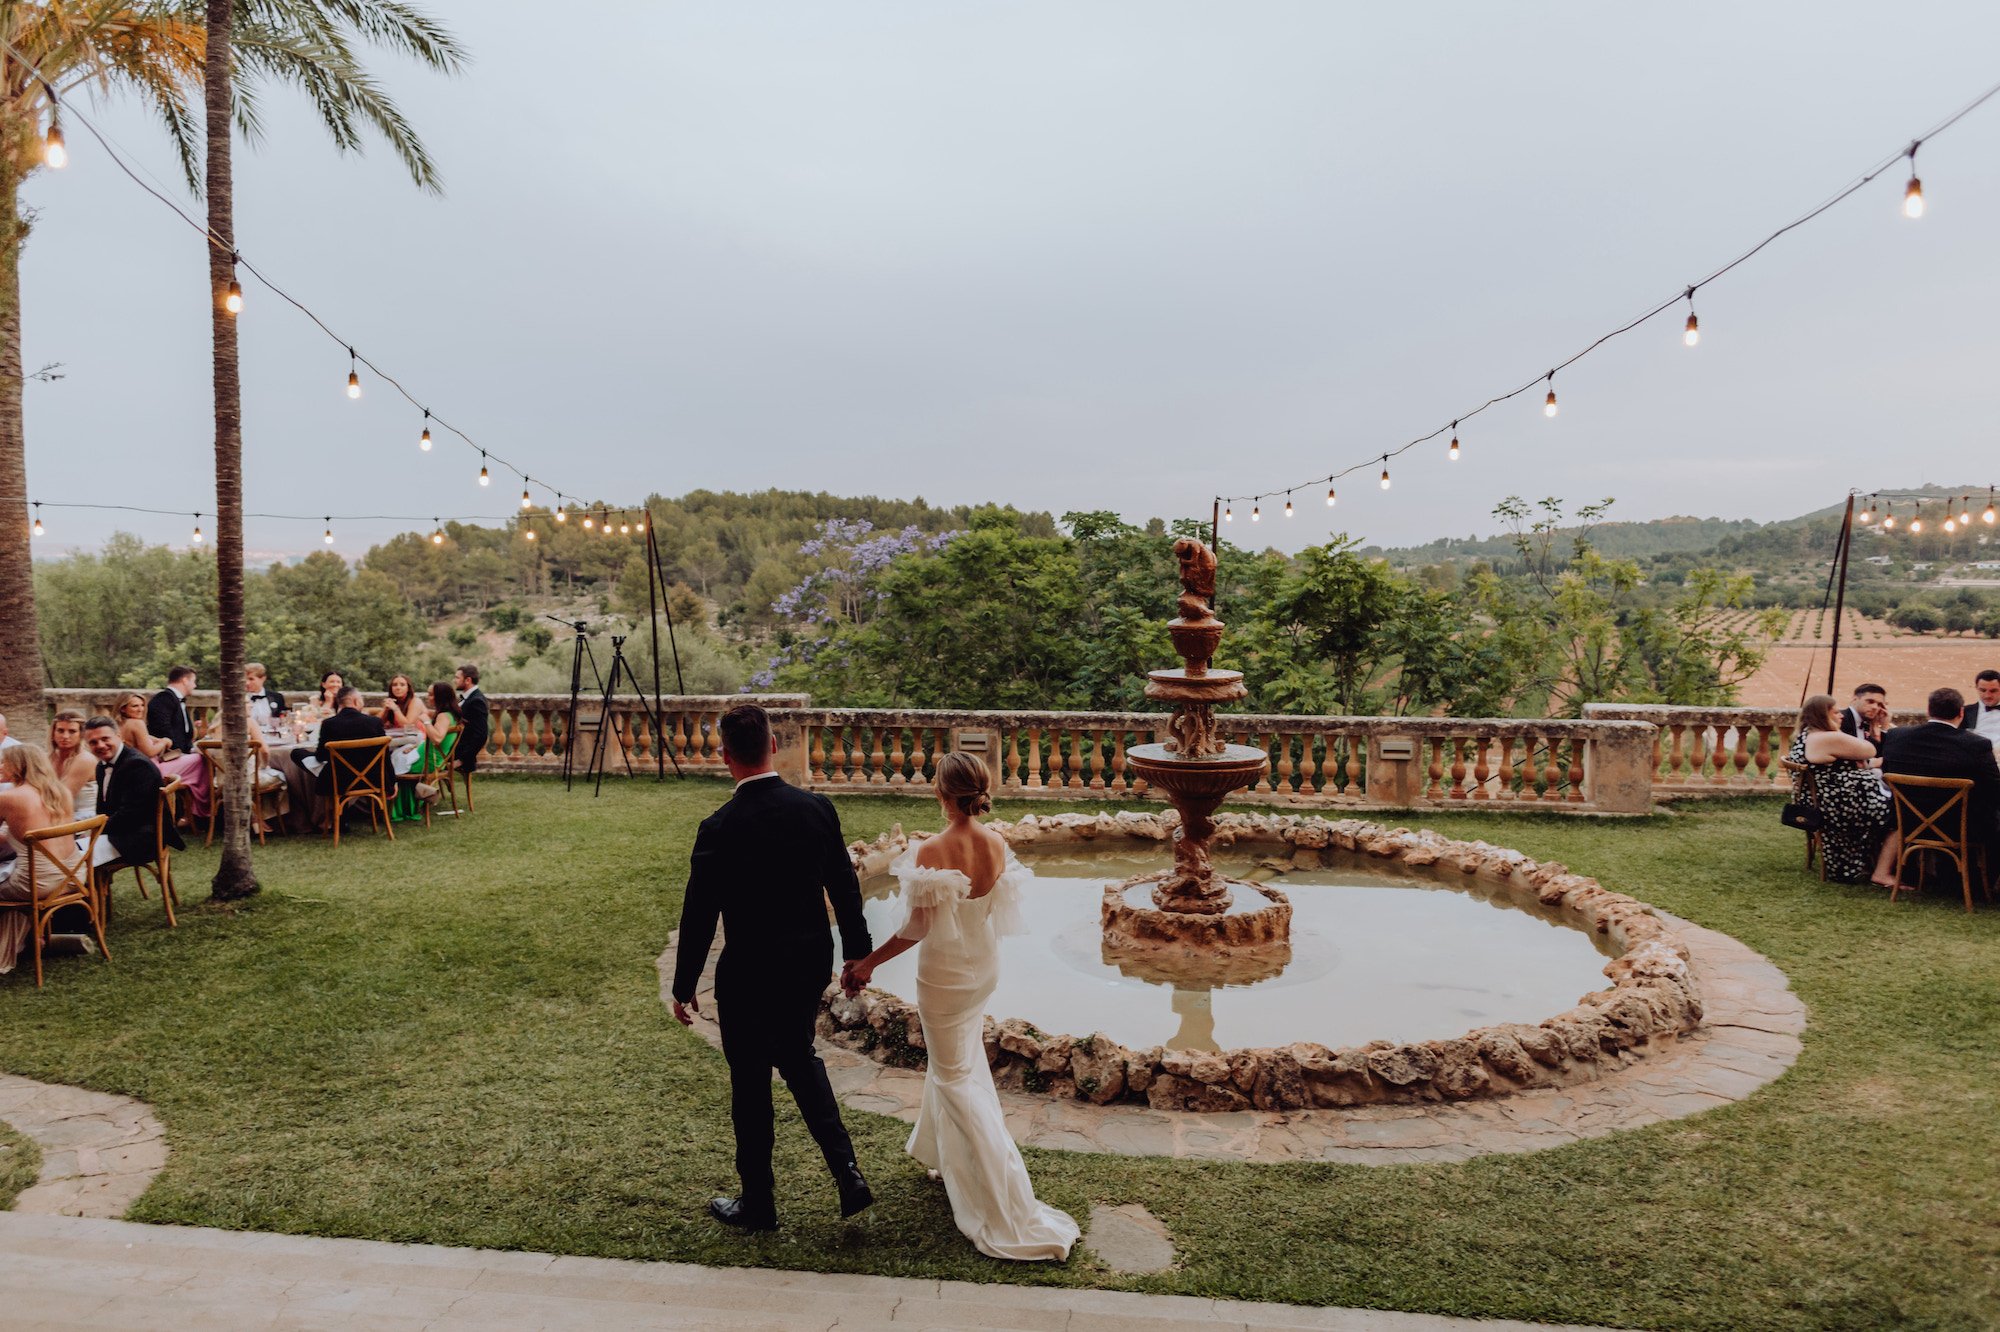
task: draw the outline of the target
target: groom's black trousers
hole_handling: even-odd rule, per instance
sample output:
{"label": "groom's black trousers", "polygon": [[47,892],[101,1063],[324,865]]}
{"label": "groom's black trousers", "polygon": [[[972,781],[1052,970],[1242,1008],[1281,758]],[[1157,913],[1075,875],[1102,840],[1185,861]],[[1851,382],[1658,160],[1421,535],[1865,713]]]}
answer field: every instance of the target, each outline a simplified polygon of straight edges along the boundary
{"label": "groom's black trousers", "polygon": [[730,1070],[736,1161],[744,1201],[760,1206],[770,1204],[775,1196],[773,1171],[774,1115],[770,1076],[774,1067],[786,1083],[807,1126],[832,1169],[854,1162],[855,1156],[824,1067],[813,1048],[820,998],[832,978],[832,938],[823,933],[793,942],[761,940],[755,956],[733,956],[726,946],[717,968],[716,996],[723,1051]]}

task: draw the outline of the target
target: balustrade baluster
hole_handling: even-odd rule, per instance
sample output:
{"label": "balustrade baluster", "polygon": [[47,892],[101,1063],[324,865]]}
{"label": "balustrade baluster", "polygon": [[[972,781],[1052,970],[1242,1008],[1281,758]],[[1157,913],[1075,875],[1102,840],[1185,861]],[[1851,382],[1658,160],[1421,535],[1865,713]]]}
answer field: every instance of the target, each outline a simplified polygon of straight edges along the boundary
{"label": "balustrade baluster", "polygon": [[808,725],[810,740],[808,777],[810,782],[816,783],[826,781],[826,750],[824,740],[824,727],[816,722]]}
{"label": "balustrade baluster", "polygon": [[1545,734],[1546,753],[1545,784],[1541,799],[1546,802],[1560,802],[1563,798],[1561,789],[1562,773],[1559,763],[1559,751],[1560,737],[1553,734]]}
{"label": "balustrade baluster", "polygon": [[843,724],[835,724],[831,738],[831,757],[832,765],[828,774],[828,780],[835,784],[843,784],[849,782],[848,767],[848,752],[847,727]]}
{"label": "balustrade baluster", "polygon": [[1319,794],[1315,780],[1316,767],[1314,751],[1318,736],[1309,731],[1302,734],[1298,767],[1298,794],[1309,797]]}
{"label": "balustrade baluster", "polygon": [[1292,755],[1293,735],[1283,732],[1276,732],[1273,736],[1277,746],[1277,760],[1274,771],[1273,785],[1278,794],[1291,795],[1295,790],[1292,779],[1295,770]]}
{"label": "balustrade baluster", "polygon": [[903,748],[904,728],[900,726],[895,726],[890,729],[886,758],[889,786],[894,787],[902,787],[908,780],[905,771],[905,756]]}
{"label": "balustrade baluster", "polygon": [[1568,741],[1570,760],[1568,771],[1568,786],[1567,801],[1580,804],[1586,800],[1583,784],[1585,767],[1584,760],[1584,751],[1586,740],[1572,735]]}
{"label": "balustrade baluster", "polygon": [[1112,732],[1113,753],[1111,758],[1112,770],[1109,788],[1127,794],[1131,789],[1131,780],[1126,765],[1126,732],[1121,728]]}
{"label": "balustrade baluster", "polygon": [[1037,727],[1029,727],[1028,732],[1027,775],[1026,788],[1030,790],[1044,789],[1042,769],[1041,730]]}
{"label": "balustrade baluster", "polygon": [[1692,783],[1702,781],[1706,774],[1705,742],[1707,731],[1706,725],[1698,724],[1691,727],[1688,781]]}
{"label": "balustrade baluster", "polygon": [[1747,724],[1740,724],[1736,727],[1737,735],[1737,744],[1732,760],[1734,771],[1732,779],[1735,784],[1741,785],[1747,781],[1746,772],[1750,758],[1749,748],[1751,727]]}
{"label": "balustrade baluster", "polygon": [[1021,764],[1020,741],[1020,732],[1018,728],[1009,728],[1006,734],[1007,745],[1003,776],[1003,785],[1017,788],[1023,785]]}
{"label": "balustrade baluster", "polygon": [[1465,798],[1466,794],[1465,782],[1466,766],[1464,759],[1464,739],[1460,737],[1451,737],[1448,742],[1451,746],[1453,758],[1450,768],[1452,784],[1448,794],[1450,799],[1457,800]]}
{"label": "balustrade baluster", "polygon": [[1670,755],[1666,777],[1670,783],[1678,783],[1683,780],[1685,768],[1683,743],[1685,727],[1682,723],[1675,722],[1671,726],[1672,739]]}
{"label": "balustrade baluster", "polygon": [[868,728],[870,735],[870,747],[866,755],[866,784],[875,785],[885,784],[884,755],[882,744],[882,726]]}
{"label": "balustrade baluster", "polygon": [[1442,783],[1444,773],[1443,758],[1445,742],[1443,738],[1433,738],[1427,742],[1420,738],[1419,746],[1427,745],[1431,753],[1431,760],[1427,769],[1428,779],[1423,796],[1428,800],[1441,799],[1444,793]]}
{"label": "balustrade baluster", "polygon": [[1489,753],[1490,737],[1481,736],[1474,738],[1475,751],[1473,800],[1490,800],[1492,796],[1488,786],[1491,770],[1489,764]]}

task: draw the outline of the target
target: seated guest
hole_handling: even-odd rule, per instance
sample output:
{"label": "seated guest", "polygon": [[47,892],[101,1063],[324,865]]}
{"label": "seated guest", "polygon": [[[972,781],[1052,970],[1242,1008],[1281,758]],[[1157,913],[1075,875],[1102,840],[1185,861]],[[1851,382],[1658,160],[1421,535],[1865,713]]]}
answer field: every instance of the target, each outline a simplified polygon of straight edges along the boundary
{"label": "seated guest", "polygon": [[185,701],[196,686],[196,671],[184,665],[169,669],[166,686],[146,704],[145,719],[147,731],[153,736],[168,741],[173,749],[182,754],[194,753],[196,737],[206,728],[195,724]]}
{"label": "seated guest", "polygon": [[1888,726],[1889,712],[1884,688],[1878,684],[1864,683],[1855,688],[1850,705],[1839,713],[1839,729],[1845,734],[1868,741],[1877,755],[1881,754],[1881,743]]}
{"label": "seated guest", "polygon": [[[420,744],[407,746],[392,756],[392,763],[398,776],[414,771],[420,774],[440,771],[442,755],[452,733],[460,724],[458,700],[451,686],[437,681],[430,689],[428,715],[420,726],[423,738]],[[412,784],[401,784],[391,808],[391,818],[406,821],[422,817],[418,803],[435,801],[439,793],[436,786],[422,781]]]}
{"label": "seated guest", "polygon": [[[74,870],[81,854],[75,843],[65,836],[38,845],[31,868],[25,837],[37,831],[67,823],[73,818],[70,794],[58,779],[41,747],[18,742],[0,751],[0,825],[5,827],[5,845],[16,855],[8,872],[0,880],[0,901],[27,902],[53,894],[63,887],[65,869]],[[29,939],[33,921],[27,911],[0,912],[0,975],[12,970]]]}
{"label": "seated guest", "polygon": [[[1893,886],[1892,872],[1898,844],[1891,829],[1891,795],[1873,771],[1881,763],[1869,741],[1840,731],[1838,702],[1830,695],[1818,694],[1806,699],[1799,717],[1796,737],[1787,758],[1812,766],[1813,804],[1821,812],[1820,851],[1827,879],[1842,882],[1872,881],[1883,887]],[[1805,801],[1805,779],[1795,778],[1794,800]]]}
{"label": "seated guest", "polygon": [[85,723],[84,742],[95,759],[95,810],[108,819],[100,841],[96,864],[104,864],[113,860],[129,864],[150,864],[155,860],[157,835],[163,830],[169,847],[182,850],[184,843],[174,827],[159,828],[159,793],[165,782],[159,768],[121,738],[121,729],[110,717],[94,716]]}
{"label": "seated guest", "polygon": [[246,666],[246,683],[251,722],[258,727],[267,725],[288,711],[288,706],[282,694],[268,687],[268,674],[264,664],[252,662]]}
{"label": "seated guest", "polygon": [[171,740],[154,735],[148,727],[149,705],[139,693],[128,693],[121,698],[117,708],[120,739],[128,747],[154,762],[167,779],[180,778],[187,786],[195,817],[206,817],[210,811],[211,781],[208,764],[198,753],[174,754]]}
{"label": "seated guest", "polygon": [[85,749],[83,743],[84,713],[73,708],[57,712],[51,725],[48,753],[51,768],[71,795],[75,819],[89,818],[95,811],[95,760]]}
{"label": "seated guest", "polygon": [[351,686],[342,686],[335,695],[336,711],[320,724],[318,747],[314,751],[296,750],[292,756],[297,760],[312,759],[311,770],[315,772],[319,789],[330,792],[332,782],[331,761],[327,745],[336,741],[386,738],[386,730],[379,718],[360,711],[360,692]]}
{"label": "seated guest", "polygon": [[[1928,697],[1926,723],[1895,728],[1886,734],[1883,745],[1883,772],[1892,775],[1969,779],[1973,782],[1967,821],[1968,836],[1975,844],[2000,842],[2000,769],[1992,745],[1975,733],[1961,730],[1964,700],[1956,689],[1939,688]],[[1909,797],[1920,810],[1935,808],[1936,796],[1927,803],[1923,792],[1912,792]]]}
{"label": "seated guest", "polygon": [[7,720],[4,714],[0,714],[0,752],[9,749],[19,744],[18,740],[9,735]]}
{"label": "seated guest", "polygon": [[329,670],[324,674],[320,683],[320,690],[317,702],[322,714],[329,715],[336,710],[336,695],[346,685],[342,672]]}
{"label": "seated guest", "polygon": [[459,712],[462,734],[455,754],[458,770],[469,774],[475,771],[479,756],[489,738],[489,703],[479,688],[480,672],[476,665],[467,664],[457,668],[454,683],[459,695]]}
{"label": "seated guest", "polygon": [[1979,672],[1975,679],[1976,701],[1967,706],[1960,728],[1977,733],[1991,744],[2000,747],[2000,670],[1987,669]]}
{"label": "seated guest", "polygon": [[421,697],[415,694],[411,678],[404,674],[397,674],[391,678],[385,696],[385,703],[378,715],[386,727],[394,729],[418,729],[424,720],[425,706]]}

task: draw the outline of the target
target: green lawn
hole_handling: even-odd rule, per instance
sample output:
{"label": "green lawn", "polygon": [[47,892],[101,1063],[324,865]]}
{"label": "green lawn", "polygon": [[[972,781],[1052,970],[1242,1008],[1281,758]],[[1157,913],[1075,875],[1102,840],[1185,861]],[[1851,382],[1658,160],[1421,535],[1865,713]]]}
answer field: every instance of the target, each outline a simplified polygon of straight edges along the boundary
{"label": "green lawn", "polygon": [[[1783,965],[1812,1011],[1804,1055],[1792,1073],[1737,1107],[1544,1153],[1429,1167],[1248,1166],[1030,1152],[1029,1165],[1048,1200],[1081,1216],[1093,1201],[1144,1203],[1168,1223],[1185,1262],[1173,1275],[1119,1279],[1078,1256],[1064,1269],[1005,1266],[980,1258],[954,1231],[942,1195],[901,1152],[905,1126],[883,1117],[849,1115],[880,1204],[857,1224],[840,1224],[816,1154],[782,1097],[779,1173],[785,1229],[768,1239],[728,1234],[701,1216],[705,1198],[733,1187],[721,1056],[674,1024],[658,999],[654,959],[675,924],[693,827],[727,792],[720,783],[608,783],[600,801],[542,779],[481,781],[479,815],[458,826],[403,830],[393,846],[364,833],[341,846],[276,841],[260,855],[265,895],[234,913],[199,906],[214,853],[182,856],[178,875],[190,904],[174,932],[123,881],[111,941],[117,960],[58,959],[42,993],[17,974],[0,984],[0,1068],[147,1099],[165,1122],[174,1157],[132,1215],[138,1220],[687,1261],[1075,1285],[1651,1327],[1994,1326],[2000,1289],[2000,909],[1968,916],[1944,895],[1890,907],[1879,892],[1808,879],[1772,802],[1734,802],[1641,821],[1449,816],[1431,826],[1515,846],[1741,938]],[[850,837],[935,821],[930,802],[852,798],[841,805]]]}

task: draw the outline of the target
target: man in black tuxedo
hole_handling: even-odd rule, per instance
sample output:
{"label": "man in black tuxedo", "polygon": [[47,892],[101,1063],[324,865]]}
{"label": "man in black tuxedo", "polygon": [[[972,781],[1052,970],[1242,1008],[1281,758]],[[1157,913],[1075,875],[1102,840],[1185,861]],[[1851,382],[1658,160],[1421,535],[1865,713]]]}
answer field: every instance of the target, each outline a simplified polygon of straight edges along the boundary
{"label": "man in black tuxedo", "polygon": [[[1883,741],[1883,768],[1884,774],[1967,779],[1973,781],[1967,823],[1969,837],[1992,847],[2000,843],[2000,770],[1992,744],[1977,734],[1959,729],[1965,702],[1957,690],[1942,688],[1932,692],[1927,702],[1928,721],[1920,725],[1899,727],[1888,732]],[[1926,812],[1939,803],[1934,795],[1927,804],[1922,793],[1912,793],[1913,803]]]}
{"label": "man in black tuxedo", "polygon": [[1878,684],[1864,683],[1854,689],[1851,704],[1840,714],[1840,728],[1843,733],[1866,740],[1874,746],[1876,753],[1880,756],[1889,715],[1885,689]]}
{"label": "man in black tuxedo", "polygon": [[288,711],[288,705],[282,693],[269,688],[267,668],[260,663],[251,662],[246,665],[246,680],[247,700],[253,711],[260,702],[265,705],[268,715],[275,719]]}
{"label": "man in black tuxedo", "polygon": [[707,1210],[719,1221],[749,1230],[775,1229],[771,1069],[782,1075],[835,1178],[843,1216],[851,1216],[873,1203],[814,1042],[819,1003],[834,971],[826,904],[831,900],[846,960],[864,957],[872,950],[857,877],[830,800],[790,786],[771,769],[775,744],[764,709],[744,704],[725,713],[720,724],[725,762],[738,785],[729,802],[702,823],[695,842],[684,902],[672,992],[675,1019],[691,1026],[697,985],[721,916],[725,945],[717,966],[715,987],[723,1050],[730,1070],[732,1109],[741,1197],[712,1199]]}
{"label": "man in black tuxedo", "polygon": [[194,752],[196,731],[185,700],[196,688],[196,672],[188,666],[175,666],[168,671],[167,686],[152,697],[147,706],[146,724],[149,735],[168,740],[173,750],[185,754]]}
{"label": "man in black tuxedo", "polygon": [[[335,712],[320,723],[317,748],[309,754],[316,765],[316,784],[322,792],[330,791],[332,782],[332,762],[328,748],[329,743],[339,741],[386,738],[386,728],[379,717],[360,710],[360,691],[352,686],[343,686],[335,693]],[[308,757],[308,751],[300,749],[292,753],[296,762]]]}
{"label": "man in black tuxedo", "polygon": [[1976,675],[1974,685],[1977,700],[1968,703],[1960,729],[1978,733],[1991,744],[2000,744],[2000,670],[1986,669]]}
{"label": "man in black tuxedo", "polygon": [[490,735],[490,717],[488,701],[479,688],[480,673],[476,665],[466,664],[458,668],[453,682],[460,695],[460,737],[454,754],[459,771],[469,774],[476,770],[478,758]]}
{"label": "man in black tuxedo", "polygon": [[[96,759],[96,810],[108,820],[99,841],[98,863],[152,864],[157,857],[160,790],[165,783],[158,766],[121,741],[115,720],[97,715],[87,720],[83,740]],[[184,850],[184,841],[170,823],[164,830],[167,846]]]}

